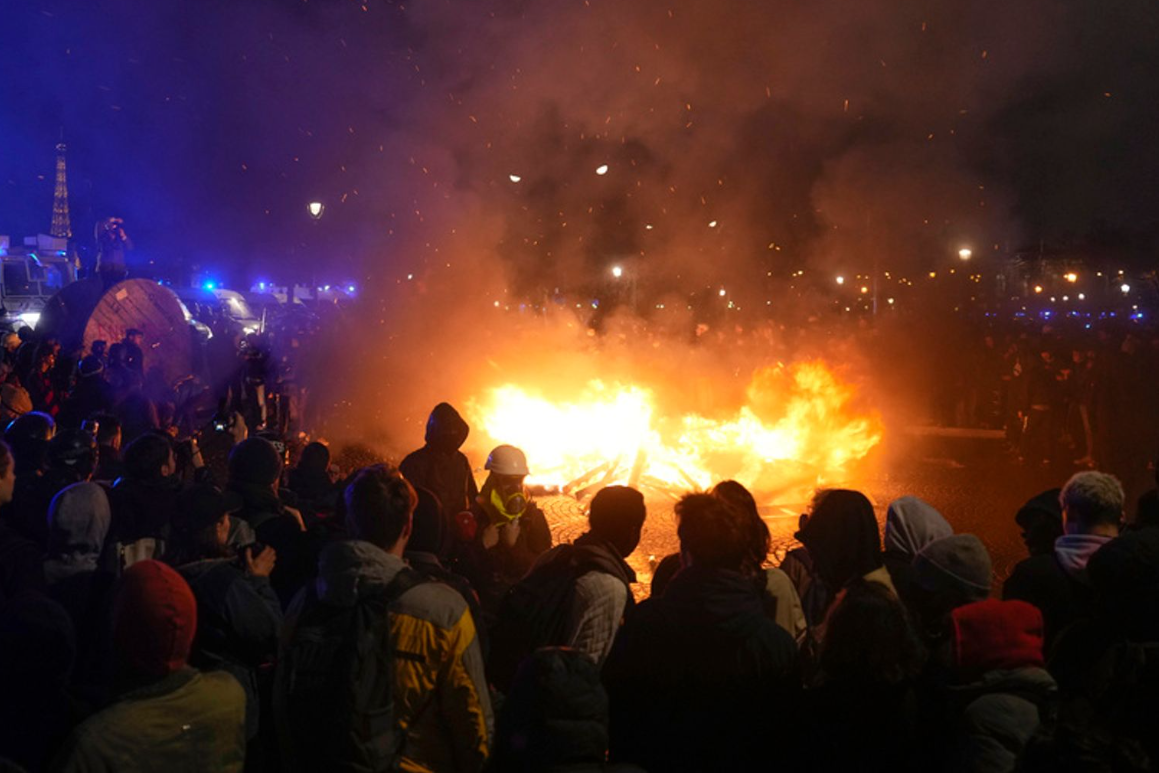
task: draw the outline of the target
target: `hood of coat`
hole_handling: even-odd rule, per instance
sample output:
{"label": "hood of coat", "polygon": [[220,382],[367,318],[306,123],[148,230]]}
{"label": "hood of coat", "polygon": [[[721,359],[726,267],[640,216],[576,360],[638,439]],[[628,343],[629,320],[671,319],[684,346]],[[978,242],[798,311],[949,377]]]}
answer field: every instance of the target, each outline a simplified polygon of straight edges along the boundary
{"label": "hood of coat", "polygon": [[453,406],[444,402],[437,405],[432,411],[428,419],[425,434],[425,442],[432,447],[445,452],[457,451],[467,439],[469,432],[469,426]]}
{"label": "hood of coat", "polygon": [[387,552],[369,542],[357,540],[344,540],[332,543],[323,550],[319,559],[319,570],[315,588],[319,599],[335,606],[354,606],[363,592],[372,588],[379,589],[391,582],[406,565],[403,559]]}
{"label": "hood of coat", "polygon": [[959,607],[951,613],[953,637],[953,651],[955,667],[968,678],[994,671],[1005,671],[1030,667],[1044,667],[1044,626],[1042,613],[1034,606],[1024,601],[988,599]]}
{"label": "hood of coat", "polygon": [[610,542],[596,538],[589,531],[576,539],[574,543],[576,561],[591,565],[606,573],[613,575],[628,585],[636,582],[637,578],[633,569],[628,565],[615,546]]}
{"label": "hood of coat", "polygon": [[1057,698],[1058,686],[1052,675],[1042,667],[1028,666],[1022,668],[988,671],[972,681],[950,687],[949,694],[952,703],[962,706],[968,705],[978,699],[987,696],[1007,695],[1029,701],[1039,706],[1051,703]]}
{"label": "hood of coat", "polygon": [[905,496],[891,502],[888,508],[884,534],[884,547],[886,551],[900,554],[912,559],[921,549],[935,540],[949,536],[953,533],[952,527],[936,509],[921,499],[911,496]]}
{"label": "hood of coat", "polygon": [[49,508],[49,530],[48,559],[45,565],[46,578],[51,584],[77,572],[95,570],[111,523],[111,511],[107,496],[100,485],[85,482],[68,486],[55,496]]}
{"label": "hood of coat", "polygon": [[883,565],[881,542],[872,503],[860,492],[839,489],[826,492],[796,536],[807,549],[821,578],[834,593],[853,579],[864,576]]}
{"label": "hood of coat", "polygon": [[177,571],[159,561],[145,560],[133,564],[123,575],[114,606],[113,621],[113,637],[118,657],[128,674],[137,677],[161,678],[186,666],[197,624],[197,605],[188,583]]}
{"label": "hood of coat", "polygon": [[1066,534],[1056,539],[1054,549],[1055,557],[1059,565],[1068,576],[1081,582],[1087,583],[1086,567],[1091,557],[1104,545],[1114,539],[1108,536],[1081,534]]}

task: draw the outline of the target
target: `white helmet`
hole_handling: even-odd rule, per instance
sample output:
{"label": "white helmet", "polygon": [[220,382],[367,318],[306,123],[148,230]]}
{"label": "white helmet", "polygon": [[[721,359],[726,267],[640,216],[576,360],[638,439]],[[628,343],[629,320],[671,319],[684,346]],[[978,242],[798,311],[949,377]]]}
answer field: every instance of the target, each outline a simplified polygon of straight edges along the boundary
{"label": "white helmet", "polygon": [[486,462],[484,469],[500,475],[525,476],[529,474],[526,457],[523,451],[511,445],[500,445],[491,451]]}

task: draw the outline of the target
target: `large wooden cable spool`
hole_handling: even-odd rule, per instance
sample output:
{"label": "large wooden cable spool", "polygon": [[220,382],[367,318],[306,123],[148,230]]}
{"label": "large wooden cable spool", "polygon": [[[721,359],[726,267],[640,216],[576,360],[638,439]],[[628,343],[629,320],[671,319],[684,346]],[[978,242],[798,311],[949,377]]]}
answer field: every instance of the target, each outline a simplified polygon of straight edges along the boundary
{"label": "large wooden cable spool", "polygon": [[104,340],[110,345],[121,341],[129,328],[136,328],[144,333],[143,352],[143,366],[146,374],[158,368],[168,384],[174,384],[192,373],[192,342],[188,324],[179,300],[172,291],[150,280],[132,279],[120,283],[104,291],[100,279],[92,278],[74,283],[62,289],[47,303],[36,330],[46,337],[57,337],[66,348],[84,347],[87,352],[95,340]]}

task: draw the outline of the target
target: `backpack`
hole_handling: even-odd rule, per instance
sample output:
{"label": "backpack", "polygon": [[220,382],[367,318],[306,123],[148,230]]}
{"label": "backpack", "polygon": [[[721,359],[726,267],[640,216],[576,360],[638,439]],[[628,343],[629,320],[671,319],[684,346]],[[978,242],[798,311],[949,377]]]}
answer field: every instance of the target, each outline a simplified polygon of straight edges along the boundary
{"label": "backpack", "polygon": [[[501,603],[497,622],[491,634],[491,651],[487,666],[488,677],[498,690],[508,692],[521,661],[540,647],[564,644],[565,629],[575,592],[576,580],[587,572],[600,569],[599,565],[587,558],[571,544],[562,544],[547,562],[535,568],[507,592]],[[629,590],[629,606],[633,600]]]}
{"label": "backpack", "polygon": [[275,683],[275,707],[281,718],[277,726],[282,737],[283,762],[289,770],[321,770],[366,773],[397,770],[406,736],[399,728],[394,708],[394,647],[390,639],[389,604],[424,580],[409,568],[402,569],[386,587],[363,594],[353,607],[338,607],[319,600],[313,583],[306,585],[297,616],[288,620]]}

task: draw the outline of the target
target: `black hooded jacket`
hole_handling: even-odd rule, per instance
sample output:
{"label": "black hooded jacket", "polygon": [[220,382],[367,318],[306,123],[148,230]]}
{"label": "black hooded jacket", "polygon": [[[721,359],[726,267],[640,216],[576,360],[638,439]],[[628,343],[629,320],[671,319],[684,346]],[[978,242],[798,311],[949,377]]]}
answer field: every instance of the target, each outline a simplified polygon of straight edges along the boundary
{"label": "black hooded jacket", "polygon": [[633,763],[651,771],[765,770],[771,751],[792,748],[789,715],[799,685],[795,643],[791,635],[766,616],[762,599],[750,579],[738,572],[691,565],[674,577],[662,597],[642,602],[622,628],[602,673],[610,698],[610,748],[612,761]]}
{"label": "black hooded jacket", "polygon": [[468,437],[469,427],[456,410],[448,403],[440,403],[432,411],[427,423],[424,447],[409,454],[400,464],[400,471],[413,485],[425,487],[434,493],[443,507],[444,515],[449,518],[470,508],[479,492],[467,457],[458,450]]}

